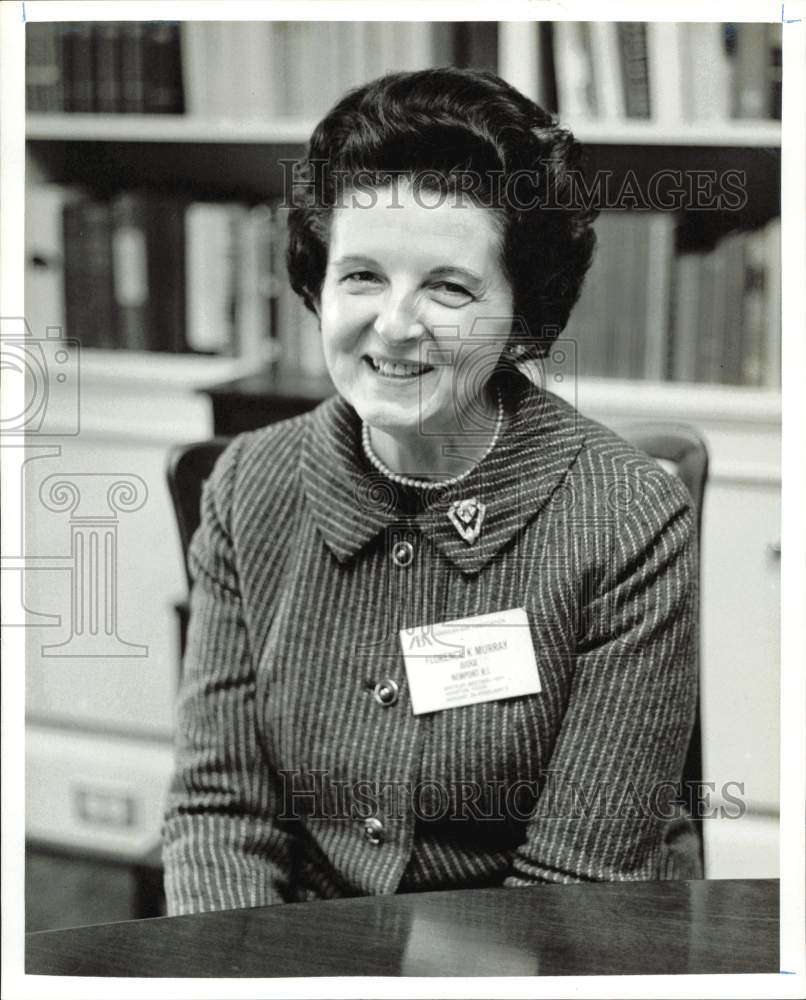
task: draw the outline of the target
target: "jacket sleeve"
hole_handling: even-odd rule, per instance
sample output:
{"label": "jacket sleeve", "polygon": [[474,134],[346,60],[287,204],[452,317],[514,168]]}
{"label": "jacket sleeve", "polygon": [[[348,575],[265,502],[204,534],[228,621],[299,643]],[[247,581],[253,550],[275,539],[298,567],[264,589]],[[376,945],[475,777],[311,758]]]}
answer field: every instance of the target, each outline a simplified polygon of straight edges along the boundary
{"label": "jacket sleeve", "polygon": [[[632,506],[615,527],[614,542],[599,585],[585,602],[578,641],[573,683],[561,728],[524,841],[518,849],[505,885],[520,886],[540,882],[646,880],[699,874],[677,869],[665,838],[688,826],[675,807],[672,786],[678,785],[696,711],[697,687],[698,574],[696,520],[684,486],[659,470],[648,478],[642,504]],[[694,833],[677,837],[689,854]]]}
{"label": "jacket sleeve", "polygon": [[289,876],[291,833],[273,819],[278,799],[272,776],[262,757],[255,714],[255,672],[242,610],[238,574],[230,530],[231,498],[241,439],[236,439],[219,459],[203,490],[200,525],[190,544],[189,561],[192,580],[189,626],[178,705],[175,773],[168,796],[163,832],[163,855],[168,913],[174,915],[281,902]]}

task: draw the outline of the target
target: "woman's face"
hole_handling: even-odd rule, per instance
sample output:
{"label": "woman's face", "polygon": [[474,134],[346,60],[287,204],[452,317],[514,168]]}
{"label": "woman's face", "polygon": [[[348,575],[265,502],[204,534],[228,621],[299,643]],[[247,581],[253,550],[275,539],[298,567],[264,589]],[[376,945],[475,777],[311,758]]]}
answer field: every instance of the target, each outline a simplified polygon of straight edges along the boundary
{"label": "woman's face", "polygon": [[423,427],[432,433],[455,433],[482,426],[476,416],[489,413],[490,405],[482,399],[485,387],[510,333],[513,307],[511,290],[500,261],[497,221],[490,210],[427,191],[415,192],[408,183],[358,192],[333,212],[327,268],[319,307],[325,357],[334,385],[369,425],[402,436]]}

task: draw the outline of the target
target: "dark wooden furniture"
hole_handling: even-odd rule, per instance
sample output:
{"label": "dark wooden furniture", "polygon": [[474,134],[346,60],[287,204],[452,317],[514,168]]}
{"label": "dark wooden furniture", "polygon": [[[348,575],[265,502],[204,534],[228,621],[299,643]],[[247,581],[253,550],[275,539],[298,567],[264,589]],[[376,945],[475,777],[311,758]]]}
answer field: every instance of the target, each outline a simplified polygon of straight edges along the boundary
{"label": "dark wooden furniture", "polygon": [[422,976],[501,976],[779,972],[778,880],[706,882],[598,883],[412,894],[283,905],[28,934],[26,941],[26,973],[46,975],[175,977]]}
{"label": "dark wooden furniture", "polygon": [[192,583],[187,564],[187,554],[190,541],[200,521],[200,506],[203,483],[210,475],[217,459],[231,439],[225,437],[216,438],[187,445],[177,445],[169,452],[167,467],[167,481],[174,508],[189,588]]}
{"label": "dark wooden furniture", "polygon": [[329,378],[314,379],[297,375],[285,375],[274,365],[251,375],[202,389],[200,392],[212,400],[214,431],[215,436],[230,436],[298,415],[312,409],[335,391]]}
{"label": "dark wooden furniture", "polygon": [[[50,899],[36,907],[44,917],[60,916],[60,908],[85,914],[93,914],[93,897],[98,893],[107,893],[102,906],[110,907],[110,893],[119,903],[122,898],[121,885],[127,885],[126,902],[114,919],[131,919],[138,920],[163,916],[167,912],[163,887],[162,844],[158,839],[145,854],[130,856],[96,848],[60,845],[28,837],[26,843],[26,893],[42,892],[44,873],[51,879],[59,879],[51,894],[56,900]],[[107,919],[113,919],[106,907]],[[53,927],[51,921],[43,925]]]}

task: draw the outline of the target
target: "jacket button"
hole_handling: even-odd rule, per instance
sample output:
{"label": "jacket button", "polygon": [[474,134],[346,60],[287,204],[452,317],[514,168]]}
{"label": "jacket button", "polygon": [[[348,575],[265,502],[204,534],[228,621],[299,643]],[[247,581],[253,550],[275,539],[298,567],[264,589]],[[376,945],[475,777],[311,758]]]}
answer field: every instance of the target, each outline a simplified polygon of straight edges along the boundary
{"label": "jacket button", "polygon": [[392,558],[395,564],[400,567],[406,567],[410,565],[413,560],[414,554],[414,549],[412,544],[407,541],[400,541],[395,543],[392,549]]}
{"label": "jacket button", "polygon": [[383,825],[381,821],[374,817],[364,819],[364,836],[366,841],[373,846],[378,846],[383,843],[384,838]]}
{"label": "jacket button", "polygon": [[384,707],[388,707],[393,705],[397,702],[399,694],[399,688],[396,682],[390,679],[386,679],[376,684],[374,691],[374,696],[377,702]]}

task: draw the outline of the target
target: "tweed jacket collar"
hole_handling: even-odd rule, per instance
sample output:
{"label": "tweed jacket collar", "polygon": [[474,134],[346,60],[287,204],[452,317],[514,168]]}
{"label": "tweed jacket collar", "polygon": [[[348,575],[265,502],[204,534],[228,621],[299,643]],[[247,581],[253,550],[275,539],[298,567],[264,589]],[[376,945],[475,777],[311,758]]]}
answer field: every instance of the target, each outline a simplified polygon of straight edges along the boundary
{"label": "tweed jacket collar", "polygon": [[[301,448],[301,473],[304,492],[322,538],[339,561],[346,564],[388,526],[404,524],[418,528],[464,574],[477,574],[536,516],[563,481],[585,439],[577,424],[578,414],[571,406],[520,376],[515,401],[509,408],[503,429],[495,448],[462,482],[450,488],[423,493],[400,487],[373,469],[362,452],[360,417],[342,396],[332,396],[313,411]],[[460,537],[446,513],[453,500],[475,498],[487,506],[479,538],[471,546]]]}

